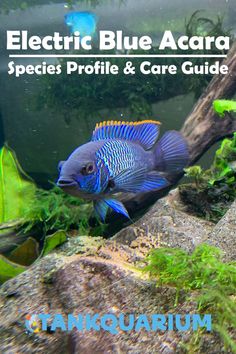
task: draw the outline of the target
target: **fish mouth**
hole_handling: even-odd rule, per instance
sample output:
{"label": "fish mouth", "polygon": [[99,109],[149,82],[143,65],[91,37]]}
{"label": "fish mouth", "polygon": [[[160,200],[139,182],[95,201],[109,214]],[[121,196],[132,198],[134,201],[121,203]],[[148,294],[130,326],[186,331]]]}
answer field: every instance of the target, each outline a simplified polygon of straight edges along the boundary
{"label": "fish mouth", "polygon": [[59,178],[57,182],[57,186],[61,188],[64,188],[79,187],[79,186],[78,182],[74,181],[76,180],[64,178]]}

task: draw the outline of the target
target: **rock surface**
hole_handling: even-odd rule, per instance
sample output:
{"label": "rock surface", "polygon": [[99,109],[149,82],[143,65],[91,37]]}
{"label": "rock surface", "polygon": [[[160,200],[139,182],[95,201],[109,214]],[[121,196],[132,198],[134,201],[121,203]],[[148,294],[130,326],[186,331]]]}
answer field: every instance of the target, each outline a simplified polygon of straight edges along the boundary
{"label": "rock surface", "polygon": [[[230,238],[235,238],[235,204],[218,226],[186,214],[183,207],[179,202],[175,191],[166,198],[159,200],[147,214],[133,225],[121,231],[112,240],[106,241],[101,238],[79,237],[71,237],[69,241],[51,254],[40,260],[19,276],[3,284],[0,290],[0,352],[4,354],[39,353],[48,354],[59,353],[81,353],[86,354],[107,353],[124,353],[137,354],[150,353],[179,354],[189,352],[183,347],[193,336],[193,332],[179,332],[175,331],[155,332],[140,331],[124,332],[120,331],[115,335],[103,330],[84,332],[73,331],[69,333],[58,331],[54,333],[43,332],[28,334],[24,323],[26,314],[40,313],[61,314],[65,316],[70,313],[76,314],[81,313],[99,314],[112,313],[118,315],[122,313],[148,314],[169,313],[197,313],[194,296],[190,302],[185,302],[183,294],[180,294],[178,307],[174,306],[176,295],[175,289],[168,287],[156,287],[155,283],[147,279],[138,269],[140,262],[151,248],[164,246],[181,247],[186,250],[191,251],[198,243],[211,240],[212,244],[217,244],[228,253],[231,248]],[[216,335],[206,332],[202,337],[202,343],[198,353],[224,353],[222,343]],[[235,249],[230,257],[234,255]],[[227,242],[222,242],[227,238]]]}
{"label": "rock surface", "polygon": [[178,190],[174,190],[166,197],[157,201],[153,207],[140,219],[132,225],[125,228],[113,237],[113,239],[123,244],[126,244],[132,247],[143,247],[146,241],[150,247],[179,247],[191,252],[199,243],[203,242],[207,239],[207,235],[212,231],[215,225],[212,223],[186,213],[185,208],[179,199],[178,194]]}
{"label": "rock surface", "polygon": [[185,207],[180,200],[178,194],[178,190],[174,190],[166,197],[157,201],[153,207],[140,219],[134,224],[123,229],[112,238],[118,242],[128,245],[133,248],[136,247],[142,248],[147,240],[147,247],[164,247],[181,248],[191,253],[195,247],[200,243],[204,242],[220,248],[224,254],[224,260],[229,261],[236,260],[236,200],[228,211],[220,221],[216,225],[212,223],[191,215],[185,211]]}
{"label": "rock surface", "polygon": [[220,248],[224,251],[224,259],[227,261],[236,261],[236,200],[231,206],[231,207],[221,220],[218,223],[214,228],[212,232],[208,234],[207,242],[216,246]]}

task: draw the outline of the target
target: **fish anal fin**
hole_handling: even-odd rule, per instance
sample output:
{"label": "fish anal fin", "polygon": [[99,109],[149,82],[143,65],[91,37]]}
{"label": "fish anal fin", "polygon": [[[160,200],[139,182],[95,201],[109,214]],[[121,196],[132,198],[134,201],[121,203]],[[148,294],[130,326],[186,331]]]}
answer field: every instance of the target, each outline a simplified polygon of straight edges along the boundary
{"label": "fish anal fin", "polygon": [[104,199],[104,202],[112,209],[116,212],[121,214],[128,218],[129,220],[130,218],[128,212],[125,207],[120,201],[113,199]]}
{"label": "fish anal fin", "polygon": [[97,200],[95,201],[94,202],[94,208],[97,214],[104,223],[105,221],[105,220],[109,206],[102,200]]}
{"label": "fish anal fin", "polygon": [[125,207],[120,201],[113,199],[100,199],[102,200],[98,200],[94,201],[94,208],[97,214],[104,223],[107,213],[109,207],[116,212],[121,214],[130,219],[128,212]]}

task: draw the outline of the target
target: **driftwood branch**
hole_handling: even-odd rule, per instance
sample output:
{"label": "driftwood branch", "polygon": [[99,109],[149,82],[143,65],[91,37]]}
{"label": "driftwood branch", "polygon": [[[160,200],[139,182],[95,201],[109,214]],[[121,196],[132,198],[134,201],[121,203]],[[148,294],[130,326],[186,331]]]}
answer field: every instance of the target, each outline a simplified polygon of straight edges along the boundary
{"label": "driftwood branch", "polygon": [[[220,118],[213,110],[213,101],[216,99],[229,99],[235,94],[236,90],[236,42],[235,42],[228,54],[226,59],[221,63],[228,66],[230,72],[226,75],[215,75],[206,89],[195,105],[192,111],[187,118],[181,130],[181,132],[188,142],[189,146],[190,160],[189,165],[193,164],[208,149],[216,142],[236,131],[236,119],[233,119],[230,114],[225,114],[225,118]],[[171,189],[169,188],[156,192],[148,193],[136,196],[132,195],[124,195],[121,199],[125,204],[131,214],[134,212],[147,206],[166,194]],[[173,181],[173,184],[178,182],[182,175],[177,175]]]}
{"label": "driftwood branch", "polygon": [[199,99],[189,116],[187,118],[181,130],[182,133],[188,141],[190,154],[190,164],[194,163],[205,151],[217,141],[224,137],[232,134],[236,129],[236,121],[230,114],[226,114],[224,118],[220,118],[213,110],[212,105],[214,100],[223,98],[228,99],[234,95],[236,91],[236,42],[228,54],[227,59],[222,63],[228,66],[230,72],[226,75],[216,75],[212,80],[203,94]]}

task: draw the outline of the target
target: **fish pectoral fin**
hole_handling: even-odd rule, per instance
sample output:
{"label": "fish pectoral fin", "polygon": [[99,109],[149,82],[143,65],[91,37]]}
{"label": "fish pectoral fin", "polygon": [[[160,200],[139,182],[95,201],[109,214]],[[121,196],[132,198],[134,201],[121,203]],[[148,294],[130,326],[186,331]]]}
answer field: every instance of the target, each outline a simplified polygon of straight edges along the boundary
{"label": "fish pectoral fin", "polygon": [[125,207],[120,201],[113,199],[105,199],[104,201],[106,204],[108,206],[116,212],[121,214],[128,218],[129,220],[130,218],[130,217],[128,213],[128,212]]}
{"label": "fish pectoral fin", "polygon": [[116,178],[115,179],[115,184],[116,186],[119,190],[134,193],[141,193],[148,192],[154,190],[159,190],[166,187],[170,185],[170,182],[163,176],[157,172],[155,171],[150,172],[145,175],[145,171],[144,171],[140,169],[140,171],[135,171],[135,174],[133,171],[122,174]]}
{"label": "fish pectoral fin", "polygon": [[117,190],[122,191],[128,192],[135,193],[141,188],[145,180],[144,181],[145,175],[145,169],[143,168],[138,169],[140,170],[132,170],[128,169],[123,171],[116,176],[115,176],[114,180],[114,184]]}
{"label": "fish pectoral fin", "polygon": [[170,185],[170,182],[163,176],[156,171],[152,171],[146,174],[144,169],[140,169],[137,171],[125,171],[119,175],[115,177],[114,181],[115,185],[118,190],[127,192],[136,193],[142,193],[154,190],[159,190],[166,187]]}
{"label": "fish pectoral fin", "polygon": [[109,207],[107,203],[104,202],[104,200],[97,200],[93,202],[95,211],[102,221],[105,222],[105,220],[107,213]]}

